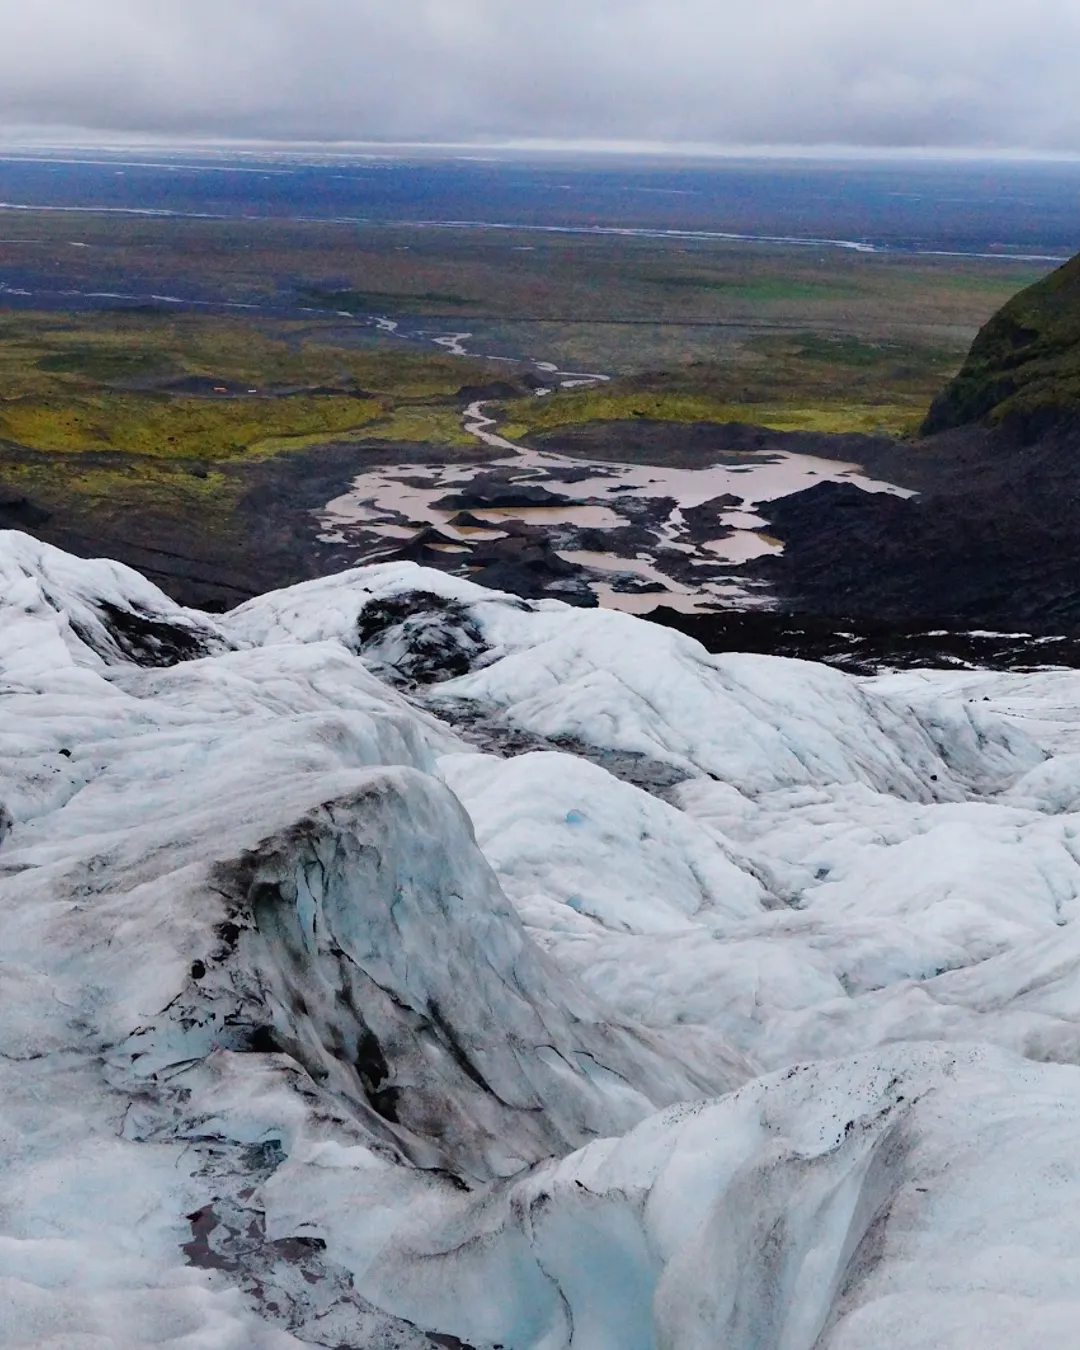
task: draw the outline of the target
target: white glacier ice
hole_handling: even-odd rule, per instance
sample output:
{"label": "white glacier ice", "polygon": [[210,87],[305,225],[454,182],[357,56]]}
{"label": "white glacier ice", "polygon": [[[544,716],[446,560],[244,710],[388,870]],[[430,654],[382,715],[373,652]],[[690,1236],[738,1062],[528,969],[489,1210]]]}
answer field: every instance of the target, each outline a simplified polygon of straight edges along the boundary
{"label": "white glacier ice", "polygon": [[219,617],[180,608],[130,568],[78,559],[10,531],[0,539],[0,1347],[249,1350],[304,1345],[550,1350],[938,1350],[1073,1347],[1080,1315],[1080,938],[1080,672],[919,672],[859,679],[798,660],[709,654],[688,638],[622,614],[527,602],[405,563],[362,568],[270,594]]}

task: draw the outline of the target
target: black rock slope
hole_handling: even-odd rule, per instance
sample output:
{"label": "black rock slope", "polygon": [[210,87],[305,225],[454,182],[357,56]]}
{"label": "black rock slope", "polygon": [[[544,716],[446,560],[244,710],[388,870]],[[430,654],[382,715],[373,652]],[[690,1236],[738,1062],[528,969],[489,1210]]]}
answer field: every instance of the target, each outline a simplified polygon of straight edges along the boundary
{"label": "black rock slope", "polygon": [[1080,257],[1010,301],[978,335],[963,369],[932,406],[920,441],[868,447],[862,459],[869,470],[919,494],[910,500],[863,493],[844,485],[824,484],[770,504],[770,529],[786,543],[783,558],[762,560],[755,570],[773,582],[786,612],[905,627],[932,626],[1018,630],[1072,636],[1080,630],[1080,495],[1076,484],[1080,447]]}

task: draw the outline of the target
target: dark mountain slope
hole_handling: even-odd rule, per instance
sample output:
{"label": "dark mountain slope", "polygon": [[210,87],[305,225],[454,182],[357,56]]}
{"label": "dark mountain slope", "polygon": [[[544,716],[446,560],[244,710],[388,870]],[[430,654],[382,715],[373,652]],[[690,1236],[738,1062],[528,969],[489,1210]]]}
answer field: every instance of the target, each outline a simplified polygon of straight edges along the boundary
{"label": "dark mountain slope", "polygon": [[1080,635],[1080,256],[1010,301],[980,332],[960,373],[934,402],[919,440],[870,446],[862,461],[870,472],[919,494],[907,500],[863,493],[845,485],[824,484],[772,503],[767,511],[771,532],[785,541],[784,555],[762,560],[754,569],[772,582],[787,614],[912,630],[916,627],[1023,630],[1038,634]]}
{"label": "dark mountain slope", "polygon": [[981,330],[961,371],[934,403],[923,427],[924,435],[976,422],[1009,428],[1024,440],[1035,440],[1050,427],[1080,415],[1080,256],[1010,300]]}

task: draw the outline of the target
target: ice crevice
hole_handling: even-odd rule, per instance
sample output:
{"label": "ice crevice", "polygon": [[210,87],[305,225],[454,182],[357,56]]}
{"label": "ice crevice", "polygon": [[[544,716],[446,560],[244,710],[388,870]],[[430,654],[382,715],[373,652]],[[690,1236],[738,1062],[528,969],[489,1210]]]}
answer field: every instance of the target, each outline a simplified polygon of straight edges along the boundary
{"label": "ice crevice", "polygon": [[129,568],[77,559],[11,531],[0,537],[0,1347],[251,1350],[308,1344],[489,1350],[843,1350],[1073,1347],[1080,1262],[1080,928],[1080,674],[955,671],[858,678],[800,661],[708,653],[687,638],[626,615],[522,600],[408,564],[378,564],[269,594],[220,617],[182,610]]}

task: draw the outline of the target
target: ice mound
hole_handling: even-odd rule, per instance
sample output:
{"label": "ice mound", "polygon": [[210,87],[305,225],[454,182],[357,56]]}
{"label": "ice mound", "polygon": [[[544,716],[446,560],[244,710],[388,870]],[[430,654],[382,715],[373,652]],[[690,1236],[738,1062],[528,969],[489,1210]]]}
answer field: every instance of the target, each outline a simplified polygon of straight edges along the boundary
{"label": "ice mound", "polygon": [[74,559],[14,532],[0,539],[0,1346],[225,1348],[300,1345],[618,1350],[734,1345],[772,1350],[1071,1346],[1076,1341],[1074,1143],[1080,1119],[1080,674],[917,673],[863,680],[799,661],[708,654],[689,639],[625,615],[527,602],[408,564],[366,567],[265,596],[219,618],[182,609],[126,567]]}
{"label": "ice mound", "polygon": [[[407,563],[361,568],[255,599],[227,616],[227,630],[236,640],[258,644],[336,638],[359,652],[365,650],[365,613],[393,605],[396,622],[381,622],[371,646],[378,665],[414,670],[442,610],[452,617],[442,625],[455,660],[435,672],[433,695],[453,718],[452,702],[492,710],[524,731],[642,755],[675,765],[689,775],[711,775],[751,793],[799,784],[862,782],[878,791],[922,801],[963,799],[969,789],[995,786],[1041,761],[1043,755],[1023,733],[967,702],[921,699],[919,710],[825,666],[749,655],[711,656],[693,639],[615,611],[574,609],[555,601],[528,602]],[[457,675],[462,655],[473,670]]]}
{"label": "ice mound", "polygon": [[473,840],[467,816],[445,786],[411,768],[369,770],[349,794],[324,802],[279,834],[214,872],[213,883],[226,901],[227,923],[240,929],[236,942],[210,959],[195,998],[169,1016],[164,1032],[143,1030],[133,1042],[133,1058],[177,1062],[177,1021],[189,1036],[211,1031],[220,1043],[242,1025],[256,1024],[251,1040],[289,1055],[378,1138],[414,1165],[471,1180],[506,1175],[600,1135],[621,1132],[663,1103],[685,1099],[742,1077],[716,1066],[696,1077],[660,1039],[605,1018],[531,943]]}
{"label": "ice mound", "polygon": [[[133,569],[114,561],[77,559],[52,546],[13,531],[4,531],[0,559],[0,602],[5,610],[20,612],[23,617],[44,620],[77,659],[92,662],[95,657],[107,663],[128,662],[144,666],[169,666],[176,662],[224,651],[231,645],[211,616],[177,605]],[[7,613],[5,623],[13,623],[14,613]]]}

